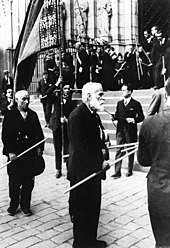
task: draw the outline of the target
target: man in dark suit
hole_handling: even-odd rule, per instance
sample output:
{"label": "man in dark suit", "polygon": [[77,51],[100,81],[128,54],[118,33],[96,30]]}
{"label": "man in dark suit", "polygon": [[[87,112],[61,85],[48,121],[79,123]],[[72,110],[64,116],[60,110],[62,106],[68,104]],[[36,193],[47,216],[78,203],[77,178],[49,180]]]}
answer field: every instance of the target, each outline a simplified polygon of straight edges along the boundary
{"label": "man in dark suit", "polygon": [[79,44],[78,45],[78,50],[76,54],[77,64],[77,88],[81,89],[85,83],[87,83],[90,79],[90,56],[87,52],[83,43]]}
{"label": "man in dark suit", "polygon": [[32,213],[30,209],[31,199],[31,195],[34,185],[34,162],[35,156],[41,156],[44,149],[44,143],[43,143],[26,153],[22,156],[18,158],[16,157],[20,154],[40,141],[44,139],[44,137],[37,114],[35,112],[28,108],[29,102],[29,95],[27,91],[22,90],[15,93],[15,100],[17,104],[17,107],[7,113],[4,118],[2,130],[3,154],[7,156],[8,160],[12,162],[7,165],[7,170],[9,177],[9,189],[10,205],[7,210],[10,215],[14,216],[17,212],[18,207],[20,203],[21,210],[25,216],[30,216]]}
{"label": "man in dark suit", "polygon": [[154,87],[159,89],[160,88],[164,86],[164,77],[162,71],[164,68],[165,64],[164,58],[166,51],[166,50],[169,46],[169,40],[165,37],[163,36],[162,31],[159,31],[156,36],[156,39],[153,45],[151,52],[151,60],[153,64],[153,68],[154,82]]}
{"label": "man in dark suit", "polygon": [[[71,88],[68,81],[62,81],[62,90],[56,88],[56,91],[54,91],[54,109],[50,119],[49,126],[53,133],[53,141],[55,152],[55,156],[56,174],[56,178],[60,178],[62,175],[62,145],[63,145],[63,148],[64,154],[68,154],[68,139],[67,126],[68,118],[70,114],[73,110],[77,106],[75,101],[71,99],[72,97]],[[67,165],[67,160],[65,160],[66,162],[66,167]],[[62,109],[61,106],[61,100],[62,102]],[[62,135],[63,135],[63,139],[62,139]],[[61,98],[62,95],[62,100]],[[64,145],[62,142],[63,141]]]}
{"label": "man in dark suit", "polygon": [[43,73],[43,77],[38,83],[37,94],[38,92],[39,96],[40,100],[43,106],[44,115],[46,123],[45,127],[48,127],[49,125],[49,121],[51,116],[52,110],[53,98],[51,92],[53,91],[49,90],[53,87],[53,85],[49,79],[48,77],[48,73],[46,72]]}
{"label": "man in dark suit", "polygon": [[9,111],[12,109],[13,109],[14,105],[13,94],[13,89],[11,88],[7,88],[6,91],[6,93],[1,105],[1,113],[4,115]]}
{"label": "man in dark suit", "polygon": [[170,133],[169,129],[170,125],[170,78],[168,78],[165,83],[165,88],[167,96],[167,104],[161,112],[156,115],[150,116],[146,118],[142,125],[139,136],[138,159],[139,163],[143,166],[151,166],[150,170],[147,176],[148,204],[148,206],[153,233],[156,241],[156,248],[165,247],[170,247],[170,194],[170,168],[169,164],[170,158]]}
{"label": "man in dark suit", "polygon": [[104,91],[113,90],[114,88],[114,84],[113,79],[114,81],[114,77],[115,71],[114,73],[115,60],[111,58],[110,54],[109,53],[110,46],[109,45],[105,45],[104,47],[104,51],[102,55],[102,69],[101,73],[102,79],[102,83]]}
{"label": "man in dark suit", "polygon": [[124,77],[124,81],[126,84],[130,84],[132,89],[138,89],[139,87],[140,73],[140,69],[138,63],[138,58],[139,60],[137,53],[136,48],[134,44],[128,44],[127,46],[127,50],[124,55],[124,62],[126,62],[125,64]]}
{"label": "man in dark suit", "polygon": [[[117,125],[116,136],[117,145],[121,145],[127,143],[137,142],[137,123],[139,123],[143,121],[144,120],[144,116],[141,105],[138,101],[134,100],[131,96],[133,90],[130,85],[126,85],[124,84],[121,89],[122,93],[123,99],[117,103],[117,106],[115,114],[113,120],[117,120],[118,121]],[[128,176],[128,177],[132,175],[134,159],[134,154],[133,154],[128,157],[128,173],[125,175]],[[115,164],[115,174],[112,175],[113,178],[116,179],[121,177],[121,169],[122,161],[120,161]],[[115,159],[117,159],[121,157],[124,153],[121,152],[122,148],[117,148]]]}
{"label": "man in dark suit", "polygon": [[[108,158],[108,152],[103,139],[103,129],[99,115],[95,112],[98,110],[103,110],[103,106],[104,100],[102,87],[100,83],[91,82],[84,85],[82,89],[82,102],[70,115],[68,121],[68,131],[70,143],[69,148],[68,180],[69,180],[71,186],[85,178],[91,174],[99,171],[106,165],[106,161]],[[106,247],[106,242],[97,240],[97,231],[100,211],[101,199],[101,179],[105,178],[105,173],[92,179],[70,192],[69,204],[71,217],[73,217],[73,234],[74,238],[73,247],[78,248]]]}
{"label": "man in dark suit", "polygon": [[6,93],[7,88],[9,88],[13,89],[13,81],[12,77],[9,76],[9,71],[8,70],[4,70],[4,78],[2,80],[2,94],[5,95]]}

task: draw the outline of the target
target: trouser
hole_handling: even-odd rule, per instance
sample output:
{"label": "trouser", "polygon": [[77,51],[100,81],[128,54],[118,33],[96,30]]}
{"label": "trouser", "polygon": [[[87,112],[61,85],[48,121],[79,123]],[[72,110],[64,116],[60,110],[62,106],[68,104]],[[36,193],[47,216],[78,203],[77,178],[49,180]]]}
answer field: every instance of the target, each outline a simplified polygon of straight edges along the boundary
{"label": "trouser", "polygon": [[62,166],[62,131],[61,127],[59,127],[55,130],[57,131],[53,131],[53,141],[55,152],[55,162],[56,170],[61,170]]}
{"label": "trouser", "polygon": [[154,83],[155,85],[158,89],[164,87],[164,79],[162,75],[161,74],[162,68],[162,64],[163,63],[159,62],[157,64],[153,66]]}
{"label": "trouser", "polygon": [[[74,239],[73,246],[80,246],[88,244],[87,245],[95,241],[97,236],[97,231],[100,211],[101,201],[101,179],[95,178],[87,182],[75,189],[70,192],[69,205],[70,214],[74,216],[73,229],[73,235]],[[73,183],[71,183],[72,187]]]}
{"label": "trouser", "polygon": [[150,219],[153,232],[156,242],[156,246],[157,248],[160,247],[160,248],[165,247],[170,247],[170,216],[161,216],[154,214],[153,215],[150,211],[149,213],[150,215]]}
{"label": "trouser", "polygon": [[[61,170],[62,168],[62,145],[63,147],[63,153],[64,155],[68,155],[68,148],[69,144],[68,137],[67,129],[67,125],[65,125],[63,126],[63,131],[62,129],[61,127],[59,127],[54,131],[53,132],[53,141],[55,152],[55,158],[56,170]],[[66,167],[68,163],[68,158],[67,158],[63,161],[66,162]],[[62,130],[63,132],[63,136],[64,138],[63,140],[64,144],[62,144]]]}
{"label": "trouser", "polygon": [[14,209],[17,209],[20,203],[21,210],[22,209],[30,208],[31,198],[32,191],[34,187],[34,178],[23,178],[16,173],[14,174],[10,174],[9,177],[9,191],[10,203],[10,207]]}
{"label": "trouser", "polygon": [[[132,142],[132,140],[128,133],[124,132],[117,132],[116,136],[117,144],[117,145],[121,145],[127,143],[136,142],[133,140]],[[128,171],[131,172],[132,172],[133,168],[134,160],[134,154],[130,154],[132,155],[128,156]],[[121,156],[125,155],[125,152],[122,152],[122,148],[123,150],[122,146],[121,148],[117,148],[116,153],[115,160],[119,159]],[[122,160],[120,161],[119,162],[115,164],[115,173],[121,173]]]}
{"label": "trouser", "polygon": [[50,101],[43,103],[43,108],[45,120],[48,125],[49,123],[52,111],[52,102],[50,99]]}

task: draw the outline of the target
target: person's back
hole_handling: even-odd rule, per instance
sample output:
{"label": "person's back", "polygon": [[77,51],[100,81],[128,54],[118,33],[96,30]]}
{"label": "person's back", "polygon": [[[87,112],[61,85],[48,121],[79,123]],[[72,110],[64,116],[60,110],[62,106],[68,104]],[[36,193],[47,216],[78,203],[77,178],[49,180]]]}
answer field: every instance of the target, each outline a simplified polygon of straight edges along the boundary
{"label": "person's back", "polygon": [[150,217],[153,232],[156,242],[156,247],[170,247],[170,235],[169,237],[170,229],[170,168],[169,164],[170,158],[170,132],[169,128],[170,124],[170,78],[168,78],[165,83],[165,89],[167,96],[167,100],[166,105],[163,110],[156,115],[146,118],[143,123],[139,135],[139,144],[137,157],[139,162],[141,166],[151,166],[151,167],[147,176],[148,204],[148,206]]}
{"label": "person's back", "polygon": [[[145,130],[144,134],[146,138],[147,146],[150,156],[152,160],[150,165],[152,166],[151,169],[152,173],[154,172],[155,176],[158,172],[158,175],[162,169],[163,173],[166,171],[170,172],[169,162],[170,160],[170,133],[169,129],[170,123],[170,107],[168,107],[156,115],[152,116],[150,116],[144,121],[143,126]],[[139,155],[139,161],[142,165],[143,164],[140,158],[140,153]],[[167,176],[169,174],[169,178],[170,178],[170,174],[168,172]]]}
{"label": "person's back", "polygon": [[148,108],[146,116],[148,116],[156,114],[162,111],[166,105],[166,101],[167,99],[165,91],[165,88],[164,87],[156,90],[155,89],[154,95],[153,93],[152,99]]}

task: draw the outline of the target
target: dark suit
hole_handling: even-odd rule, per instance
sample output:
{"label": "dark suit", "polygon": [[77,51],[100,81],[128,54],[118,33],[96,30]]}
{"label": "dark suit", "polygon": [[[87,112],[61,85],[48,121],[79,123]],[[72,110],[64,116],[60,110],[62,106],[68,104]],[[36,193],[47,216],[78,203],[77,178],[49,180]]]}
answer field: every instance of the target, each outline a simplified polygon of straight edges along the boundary
{"label": "dark suit", "polygon": [[110,56],[109,53],[105,52],[104,52],[102,56],[102,70],[101,75],[102,73],[102,82],[103,88],[105,91],[108,90],[113,90],[114,86],[113,79],[114,81],[114,72],[115,74],[114,70],[115,62]]}
{"label": "dark suit", "polygon": [[157,90],[155,90],[154,94],[153,94],[151,102],[147,111],[147,116],[153,115],[162,111],[166,105],[167,98],[164,86],[163,88],[161,88]]}
{"label": "dark suit", "polygon": [[[85,49],[80,49],[77,54],[78,59],[77,60],[77,87],[81,89],[83,86],[85,84],[90,81],[90,57],[87,53]],[[82,67],[82,72],[80,72],[80,67]]]}
{"label": "dark suit", "polygon": [[49,89],[53,88],[53,85],[52,85],[50,80],[44,81],[46,80],[42,79],[38,82],[38,85],[37,92],[42,95],[43,98],[40,100],[43,106],[44,115],[46,123],[48,124],[51,116],[52,108],[53,97],[51,93],[51,90]]}
{"label": "dark suit", "polygon": [[164,86],[164,79],[161,73],[161,72],[163,68],[163,57],[161,56],[165,56],[165,52],[166,50],[169,46],[169,42],[166,38],[163,44],[160,44],[160,41],[157,39],[153,45],[151,53],[151,60],[153,64],[153,69],[154,83],[157,88],[160,88]]}
{"label": "dark suit", "polygon": [[[50,117],[49,128],[52,130],[53,134],[53,142],[55,150],[55,158],[56,168],[57,170],[61,170],[62,160],[62,128],[60,119],[61,117],[61,101],[59,93],[54,99],[54,109],[51,118]],[[63,116],[65,116],[68,120],[69,115],[76,106],[76,101],[70,99],[72,98],[70,97],[66,100],[65,104],[63,101]],[[63,124],[63,128],[64,148],[64,154],[68,154],[68,138],[67,127],[67,123],[65,123]]]}
{"label": "dark suit", "polygon": [[[100,117],[96,114],[92,114],[86,105],[82,103],[70,114],[68,122],[68,131],[70,143],[69,146],[69,156],[68,175],[67,177],[71,185],[73,185],[91,174],[100,171],[104,160],[102,152],[102,148],[106,149],[105,144],[100,136],[101,130],[99,126],[101,126]],[[74,216],[73,228],[74,242],[74,247],[89,247],[88,244],[96,240],[98,223],[100,211],[101,197],[101,177],[105,179],[105,175],[94,178],[85,183],[76,189],[70,192],[70,201],[69,199],[70,214]]]}
{"label": "dark suit", "polygon": [[[6,114],[4,118],[2,130],[2,141],[4,146],[3,149],[3,154],[9,158],[9,153],[13,153],[18,155],[38,142],[44,138],[44,137],[37,114],[33,111],[29,109],[28,110],[26,119],[24,120],[20,113],[18,109],[13,109]],[[20,201],[21,209],[29,208],[31,199],[31,193],[34,186],[33,172],[34,166],[33,168],[34,163],[35,149],[34,149],[19,158],[15,162],[11,162],[7,167],[7,171],[9,176],[9,195],[11,199],[10,205],[13,209],[17,209]],[[44,148],[44,144],[40,145],[42,151]]]}
{"label": "dark suit", "polygon": [[12,109],[13,109],[14,105],[9,108],[8,106],[10,105],[10,101],[5,97],[2,102],[1,107],[1,111],[2,115],[4,115],[9,111]]}
{"label": "dark suit", "polygon": [[9,88],[13,89],[13,79],[10,77],[6,78],[5,76],[2,80],[2,93],[6,94],[6,90]]}
{"label": "dark suit", "polygon": [[130,84],[133,89],[138,89],[139,85],[138,71],[137,70],[136,56],[135,52],[130,52],[132,53],[126,52],[124,56],[124,61],[126,62],[125,66],[124,77],[124,81],[126,84]]}
{"label": "dark suit", "polygon": [[170,158],[170,133],[169,129],[170,123],[170,107],[167,107],[161,112],[156,115],[146,118],[142,125],[139,136],[138,159],[139,163],[143,166],[151,166],[150,170],[147,176],[148,202],[149,212],[153,231],[156,241],[156,247],[170,247],[170,183],[170,168],[169,164]]}
{"label": "dark suit", "polygon": [[[115,120],[118,120],[116,134],[117,145],[121,145],[122,144],[136,142],[137,140],[137,123],[142,122],[144,119],[144,115],[143,113],[141,104],[137,101],[132,98],[126,107],[124,104],[124,100],[118,101],[117,106],[115,114]],[[134,158],[134,154],[133,154],[129,156],[128,171],[132,173],[133,168]],[[117,173],[121,173],[121,169],[122,161],[119,161],[119,162],[115,164],[115,172]],[[119,158],[123,155],[121,151],[123,149],[121,148],[117,148],[116,156],[115,159]],[[125,119],[129,117],[130,118],[134,118],[135,122],[136,123],[128,123]]]}

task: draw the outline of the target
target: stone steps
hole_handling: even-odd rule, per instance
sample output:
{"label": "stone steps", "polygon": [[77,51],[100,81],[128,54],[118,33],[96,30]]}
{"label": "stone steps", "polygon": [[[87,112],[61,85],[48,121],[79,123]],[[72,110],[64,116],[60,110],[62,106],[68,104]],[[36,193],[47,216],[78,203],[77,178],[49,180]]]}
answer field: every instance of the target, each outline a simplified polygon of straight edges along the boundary
{"label": "stone steps", "polygon": [[[116,91],[112,92],[108,91],[109,92],[105,92],[105,109],[111,113],[112,115],[115,111],[116,107],[118,101],[122,99],[121,93],[120,91]],[[134,91],[132,97],[141,102],[144,113],[145,114],[151,100],[154,90],[152,89],[148,89],[150,90],[136,90]],[[115,141],[116,129],[111,120],[111,116],[108,113],[104,112],[99,113],[103,124],[109,135],[111,142],[111,143],[115,143]],[[43,111],[42,106],[39,101],[36,100],[31,103],[30,107],[35,110],[38,114],[42,127],[44,127],[45,123]],[[48,138],[47,142],[51,143],[52,141],[52,134],[51,130],[47,128],[43,128],[44,133],[47,138],[48,136]],[[81,101],[81,94],[79,93],[74,93],[73,95],[73,99],[77,101],[78,105]],[[139,125],[138,123],[138,133],[139,131],[141,126],[141,122]]]}

